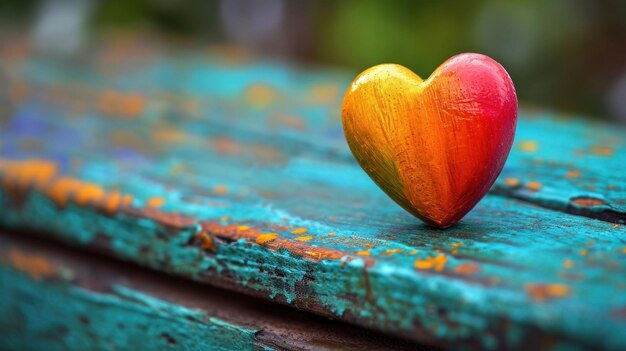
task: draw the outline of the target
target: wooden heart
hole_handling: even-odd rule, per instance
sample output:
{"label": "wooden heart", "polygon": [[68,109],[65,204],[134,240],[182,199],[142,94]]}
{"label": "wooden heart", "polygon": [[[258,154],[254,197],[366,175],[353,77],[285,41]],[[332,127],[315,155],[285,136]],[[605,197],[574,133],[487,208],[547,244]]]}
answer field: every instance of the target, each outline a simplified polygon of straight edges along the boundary
{"label": "wooden heart", "polygon": [[355,78],[345,95],[342,108],[343,129],[350,149],[361,166],[380,188],[402,207],[431,226],[445,228],[454,224],[467,214],[488,191],[503,168],[514,138],[517,116],[517,100],[513,83],[504,68],[491,58],[478,54],[461,54],[451,58],[437,68],[426,81],[408,69],[397,64],[383,64],[368,69]]}

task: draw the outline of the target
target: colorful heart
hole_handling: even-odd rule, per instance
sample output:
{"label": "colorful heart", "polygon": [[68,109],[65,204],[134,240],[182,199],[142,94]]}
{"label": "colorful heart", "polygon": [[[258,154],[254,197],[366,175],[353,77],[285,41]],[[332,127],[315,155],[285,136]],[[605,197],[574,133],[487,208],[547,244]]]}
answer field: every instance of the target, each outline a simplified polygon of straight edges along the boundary
{"label": "colorful heart", "polygon": [[383,64],[368,69],[355,78],[345,95],[342,108],[342,117],[345,136],[352,152],[361,166],[377,185],[402,207],[431,226],[442,228],[450,227],[467,214],[488,191],[503,168],[514,138],[517,116],[517,100],[513,83],[504,68],[494,60],[484,55],[467,53],[454,56],[441,65],[427,80],[423,80],[409,69],[395,64]]}

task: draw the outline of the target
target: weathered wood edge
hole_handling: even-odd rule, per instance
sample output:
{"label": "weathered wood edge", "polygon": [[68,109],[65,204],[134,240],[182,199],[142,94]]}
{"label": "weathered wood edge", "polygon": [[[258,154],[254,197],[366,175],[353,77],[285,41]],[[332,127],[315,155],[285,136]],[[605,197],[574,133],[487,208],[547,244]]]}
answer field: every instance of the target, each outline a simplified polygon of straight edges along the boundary
{"label": "weathered wood edge", "polygon": [[[236,226],[226,226],[210,222],[203,227],[214,239],[218,250],[202,249],[204,242],[195,241],[197,231],[194,225],[160,221],[153,217],[150,223],[136,220],[135,215],[117,215],[113,218],[79,208],[66,209],[59,212],[53,203],[34,194],[26,199],[23,210],[4,214],[7,223],[21,223],[15,226],[41,228],[54,222],[58,229],[51,228],[57,237],[73,245],[84,245],[161,270],[288,304],[293,306],[434,345],[489,349],[494,347],[547,349],[555,345],[619,349],[625,341],[619,332],[626,321],[617,314],[613,315],[596,304],[610,302],[612,306],[619,302],[604,285],[576,292],[575,299],[553,299],[550,285],[536,287],[542,291],[513,289],[486,281],[466,280],[463,275],[454,275],[455,269],[447,270],[456,260],[454,255],[447,255],[448,265],[443,272],[426,270],[419,274],[411,265],[406,271],[393,262],[385,263],[386,259],[352,256],[348,253],[313,246],[273,242],[258,245],[259,232],[251,231],[239,232]],[[29,215],[35,207],[42,216],[36,221]],[[525,281],[523,270],[513,267],[512,271]],[[590,322],[585,329],[579,329],[582,319]],[[56,217],[53,222],[47,219],[49,214]],[[438,255],[426,249],[425,255]],[[485,261],[483,270],[490,271],[496,267],[488,269]],[[581,223],[579,230],[587,230]]]}
{"label": "weathered wood edge", "polygon": [[326,319],[243,295],[182,280],[97,256],[7,232],[0,232],[0,332],[2,348],[40,350],[128,349],[246,350],[316,350],[320,349],[363,350],[426,350],[425,346],[413,344],[339,322]]}

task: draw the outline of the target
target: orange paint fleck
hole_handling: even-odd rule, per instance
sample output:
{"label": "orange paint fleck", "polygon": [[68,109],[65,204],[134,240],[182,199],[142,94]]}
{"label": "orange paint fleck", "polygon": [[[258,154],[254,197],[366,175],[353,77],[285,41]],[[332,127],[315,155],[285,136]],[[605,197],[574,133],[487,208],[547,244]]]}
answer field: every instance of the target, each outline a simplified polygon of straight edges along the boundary
{"label": "orange paint fleck", "polygon": [[579,252],[580,255],[582,256],[586,256],[588,254],[588,250],[586,249],[581,249]]}
{"label": "orange paint fleck", "polygon": [[298,235],[307,233],[308,229],[303,227],[299,227],[299,228],[294,229],[291,233],[295,235]]}
{"label": "orange paint fleck", "polygon": [[326,235],[330,237],[336,236],[336,233],[335,232],[331,232]]}
{"label": "orange paint fleck", "polygon": [[[303,258],[317,261],[324,260],[339,260],[346,256],[345,252],[338,250],[315,246],[312,246],[306,243],[278,237],[276,239],[266,243],[264,246],[271,250],[277,251],[280,250],[286,250]],[[202,228],[213,235],[216,238],[222,238],[226,240],[233,241],[241,239],[251,242],[255,242],[257,238],[263,234],[258,230],[253,228],[243,231],[237,231],[238,225],[226,225],[213,221],[208,222],[201,222]]]}
{"label": "orange paint fleck", "polygon": [[532,283],[525,285],[525,289],[526,293],[530,295],[534,300],[539,301],[544,301],[550,298],[558,298],[565,297],[571,294],[571,289],[569,286],[562,284],[552,284]]}
{"label": "orange paint fleck", "polygon": [[32,278],[35,280],[39,280],[44,278],[48,278],[57,276],[58,272],[56,267],[44,257],[37,255],[24,253],[17,250],[13,249],[8,252],[8,260],[13,267],[28,274]]}
{"label": "orange paint fleck", "polygon": [[398,248],[393,249],[385,250],[385,253],[388,255],[392,255],[394,254],[402,251],[402,249]]}
{"label": "orange paint fleck", "polygon": [[357,255],[362,256],[369,256],[371,255],[371,251],[369,250],[364,250],[357,252]]}
{"label": "orange paint fleck", "polygon": [[532,181],[527,183],[526,184],[526,188],[530,190],[537,191],[541,189],[542,185],[540,182]]}
{"label": "orange paint fleck", "polygon": [[572,178],[579,178],[581,176],[581,172],[577,170],[572,170],[566,173],[566,177],[571,179]]}
{"label": "orange paint fleck", "polygon": [[563,261],[563,265],[565,269],[566,268],[569,269],[573,267],[574,265],[573,261],[571,259],[567,259]]}
{"label": "orange paint fleck", "polygon": [[161,197],[152,197],[147,200],[147,204],[149,207],[153,207],[157,208],[158,207],[162,207],[165,203],[165,199]]}
{"label": "orange paint fleck", "polygon": [[261,234],[257,236],[256,240],[255,240],[257,244],[263,244],[274,240],[279,237],[277,233],[264,233],[266,234]]}
{"label": "orange paint fleck", "polygon": [[470,263],[465,263],[467,264],[462,264],[458,265],[454,268],[454,272],[461,275],[471,275],[478,271],[480,268],[480,266],[476,264]]}
{"label": "orange paint fleck", "polygon": [[457,248],[463,245],[461,242],[458,242],[451,245],[452,248]]}
{"label": "orange paint fleck", "polygon": [[604,205],[605,203],[604,201],[600,199],[594,198],[580,197],[582,198],[576,198],[571,200],[571,202],[579,206],[586,207],[591,207]]}
{"label": "orange paint fleck", "polygon": [[309,241],[313,239],[314,237],[311,235],[308,235],[304,236],[300,236],[296,238],[295,239],[295,240],[303,242]]}
{"label": "orange paint fleck", "polygon": [[271,87],[267,85],[263,84],[254,84],[249,87],[245,93],[246,97],[251,104],[252,105],[258,107],[265,107],[272,103],[277,97],[276,91]]}
{"label": "orange paint fleck", "polygon": [[531,153],[537,152],[538,148],[538,145],[536,141],[528,140],[524,141],[522,141],[519,145],[519,149],[524,152]]}
{"label": "orange paint fleck", "polygon": [[237,227],[237,231],[240,232],[245,231],[249,229],[250,229],[250,227],[245,225],[241,225]]}
{"label": "orange paint fleck", "polygon": [[61,177],[54,180],[50,185],[46,187],[45,192],[51,199],[60,206],[65,206],[72,197],[80,205],[85,205],[95,200],[99,200],[104,195],[104,191],[98,186],[94,184],[80,181],[74,178],[66,177]]}
{"label": "orange paint fleck", "polygon": [[515,187],[519,185],[520,183],[519,179],[513,178],[505,178],[504,182],[505,184],[506,185],[510,187]]}
{"label": "orange paint fleck", "polygon": [[600,146],[596,146],[591,149],[592,154],[600,156],[612,156],[614,152],[614,150],[610,147]]}
{"label": "orange paint fleck", "polygon": [[433,269],[438,272],[442,271],[447,261],[447,256],[444,254],[440,254],[434,257],[428,257],[424,259],[420,259],[416,260],[414,265],[416,269],[423,270],[429,270]]}
{"label": "orange paint fleck", "polygon": [[121,202],[122,198],[122,195],[118,192],[113,192],[105,196],[104,203],[104,207],[105,211],[109,213],[113,213],[117,211]]}
{"label": "orange paint fleck", "polygon": [[0,171],[3,175],[3,184],[6,186],[16,186],[17,188],[24,189],[30,186],[34,186],[42,189],[56,174],[58,168],[56,163],[45,160],[33,159],[31,160],[23,160],[19,161],[5,160],[0,160]]}
{"label": "orange paint fleck", "polygon": [[131,205],[133,200],[133,196],[127,194],[122,197],[122,206],[129,206]]}
{"label": "orange paint fleck", "polygon": [[451,251],[451,254],[455,255],[458,254],[458,250],[456,249],[455,249]]}
{"label": "orange paint fleck", "polygon": [[221,195],[225,195],[228,193],[228,189],[227,186],[220,184],[213,186],[213,192],[216,194]]}

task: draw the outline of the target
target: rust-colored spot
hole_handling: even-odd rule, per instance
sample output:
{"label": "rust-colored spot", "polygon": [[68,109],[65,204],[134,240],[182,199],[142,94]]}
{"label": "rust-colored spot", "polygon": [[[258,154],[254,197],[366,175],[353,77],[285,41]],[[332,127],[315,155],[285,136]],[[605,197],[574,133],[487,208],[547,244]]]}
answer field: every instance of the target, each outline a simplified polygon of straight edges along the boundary
{"label": "rust-colored spot", "polygon": [[137,93],[132,93],[121,97],[120,106],[120,114],[124,117],[131,118],[135,118],[139,116],[143,110],[146,104],[146,99],[141,95]]}
{"label": "rust-colored spot", "polygon": [[455,255],[458,254],[458,250],[456,249],[452,250],[451,249],[451,254]]}
{"label": "rust-colored spot", "polygon": [[193,226],[197,224],[197,220],[193,217],[187,216],[179,213],[165,212],[161,210],[155,208],[151,208],[147,207],[142,209],[128,208],[124,209],[126,213],[140,217],[145,217],[150,219],[160,224],[168,227],[173,228],[179,229],[186,228]]}
{"label": "rust-colored spot", "polygon": [[524,140],[526,141],[521,141],[519,145],[519,149],[524,152],[531,153],[536,153],[538,149],[538,145],[536,141],[528,140]]}
{"label": "rust-colored spot", "polygon": [[161,126],[154,129],[151,134],[154,141],[165,143],[180,143],[188,139],[190,137],[186,133],[171,126]]}
{"label": "rust-colored spot", "polygon": [[450,246],[453,248],[457,248],[463,245],[463,243],[459,242],[455,242],[457,243],[454,243]]}
{"label": "rust-colored spot", "polygon": [[417,259],[414,265],[416,269],[423,270],[429,270],[433,269],[438,272],[442,271],[447,261],[447,256],[444,254],[440,254],[433,257],[427,257],[424,259]]}
{"label": "rust-colored spot", "polygon": [[216,151],[221,154],[230,155],[235,155],[241,152],[241,145],[234,140],[229,138],[224,137],[220,137],[213,140],[213,145]]}
{"label": "rust-colored spot", "polygon": [[458,265],[454,268],[454,272],[461,275],[467,275],[465,276],[471,275],[478,271],[481,267],[477,264],[471,263],[465,263],[467,264],[462,264]]}
{"label": "rust-colored spot", "polygon": [[101,95],[99,101],[99,106],[101,111],[105,114],[115,114],[117,109],[116,106],[118,106],[120,95],[117,91],[113,90],[105,90]]}
{"label": "rust-colored spot", "polygon": [[8,95],[11,101],[19,101],[23,99],[28,95],[30,87],[25,83],[23,82],[16,82],[10,86],[9,90]]}
{"label": "rust-colored spot", "polygon": [[162,207],[165,203],[165,199],[161,197],[152,197],[147,200],[147,205],[150,207],[159,208],[157,207]]}
{"label": "rust-colored spot", "polygon": [[326,235],[330,237],[336,236],[336,233],[335,232],[331,232],[327,234]]}
{"label": "rust-colored spot", "polygon": [[257,244],[263,244],[276,239],[277,237],[278,239],[278,234],[276,233],[264,233],[266,234],[261,234],[257,236],[255,241],[256,241]]}
{"label": "rust-colored spot", "polygon": [[309,241],[313,239],[314,237],[311,235],[303,235],[305,236],[300,236],[295,238],[295,240],[305,242],[305,241]]}
{"label": "rust-colored spot", "polygon": [[267,121],[268,125],[273,126],[279,126],[284,128],[288,128],[300,131],[306,130],[306,120],[301,117],[290,114],[280,113],[270,117]]}
{"label": "rust-colored spot", "polygon": [[622,250],[622,253],[626,254],[626,248],[625,246]]}
{"label": "rust-colored spot", "polygon": [[574,264],[572,260],[570,259],[565,259],[563,262],[563,267],[569,269],[574,267]]}
{"label": "rust-colored spot", "polygon": [[8,260],[13,267],[28,274],[32,278],[35,280],[39,280],[45,278],[49,278],[57,276],[58,274],[57,268],[49,261],[44,257],[37,255],[25,253],[15,249],[13,249],[8,252]]}
{"label": "rust-colored spot", "polygon": [[303,227],[298,228],[294,229],[291,233],[295,235],[299,235],[307,233],[308,229]]}
{"label": "rust-colored spot", "polygon": [[581,172],[577,170],[571,170],[566,173],[566,177],[571,179],[572,178],[579,178],[581,176]]}
{"label": "rust-colored spot", "polygon": [[541,189],[542,185],[540,182],[532,181],[526,183],[526,188],[530,190],[537,191]]}
{"label": "rust-colored spot", "polygon": [[571,203],[575,204],[582,207],[591,207],[604,205],[605,203],[603,200],[595,198],[587,197],[579,197],[571,200]]}
{"label": "rust-colored spot", "polygon": [[560,298],[565,297],[571,294],[571,288],[564,284],[552,284],[534,283],[530,283],[525,285],[525,290],[527,294],[531,296],[535,301],[544,301],[551,298]]}
{"label": "rust-colored spot", "polygon": [[509,186],[510,187],[515,187],[519,185],[520,183],[519,179],[513,178],[505,178],[504,181],[505,185]]}
{"label": "rust-colored spot", "polygon": [[602,156],[612,156],[614,152],[613,148],[604,146],[596,146],[591,149],[591,153],[595,155]]}
{"label": "rust-colored spot", "polygon": [[215,243],[212,237],[207,233],[203,230],[197,236],[198,240],[200,241],[200,245],[201,249],[206,250],[208,250],[212,252],[216,252],[217,251]]}
{"label": "rust-colored spot", "polygon": [[586,249],[581,249],[579,252],[579,253],[581,256],[585,256],[588,255],[588,250]]}

